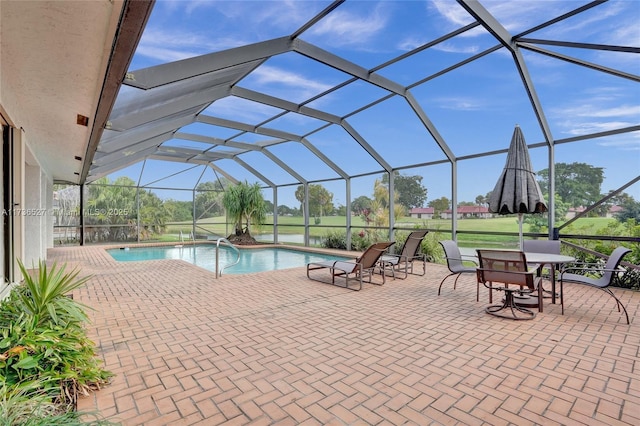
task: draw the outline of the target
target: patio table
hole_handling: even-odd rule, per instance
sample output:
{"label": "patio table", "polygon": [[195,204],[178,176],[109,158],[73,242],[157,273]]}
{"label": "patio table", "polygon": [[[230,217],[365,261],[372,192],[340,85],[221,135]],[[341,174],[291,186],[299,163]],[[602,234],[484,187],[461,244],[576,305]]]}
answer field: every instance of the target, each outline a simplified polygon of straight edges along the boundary
{"label": "patio table", "polygon": [[[545,264],[561,265],[573,262],[577,259],[571,256],[556,254],[545,253],[529,252],[524,252],[528,263],[539,265],[539,274],[542,268]],[[552,296],[552,303],[556,304],[556,279],[555,274],[551,274],[550,278],[552,286],[551,292]]]}
{"label": "patio table", "polygon": [[[524,252],[526,257],[527,263],[539,265],[539,273],[541,273],[542,266],[546,264],[562,265],[568,263],[574,262],[576,258],[566,255],[548,253],[528,252]],[[552,297],[552,303],[556,304],[556,282],[555,275],[550,276],[552,287],[551,291]],[[475,249],[465,248],[461,248],[461,252],[465,257],[470,256],[475,257],[476,253]],[[527,306],[531,305],[531,303],[522,302],[521,303]]]}

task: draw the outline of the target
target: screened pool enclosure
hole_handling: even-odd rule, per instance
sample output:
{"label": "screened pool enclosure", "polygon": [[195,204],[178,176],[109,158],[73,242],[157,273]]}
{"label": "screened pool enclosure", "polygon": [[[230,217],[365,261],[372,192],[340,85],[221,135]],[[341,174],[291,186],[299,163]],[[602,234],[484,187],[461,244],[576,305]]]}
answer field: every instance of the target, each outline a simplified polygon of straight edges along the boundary
{"label": "screened pool enclosure", "polygon": [[[517,243],[517,225],[515,217],[488,227],[487,198],[501,172],[515,125],[521,127],[549,208],[540,226],[528,226],[527,237],[571,238],[574,233],[596,237],[596,228],[581,228],[574,216],[613,217],[623,204],[640,200],[640,54],[639,6],[631,1],[462,1],[210,2],[195,4],[156,2],[89,167],[83,169],[84,186],[58,186],[54,198],[56,243],[209,239],[233,233],[220,199],[225,188],[238,182],[258,183],[270,209],[265,223],[251,232],[264,242],[319,245],[331,235],[344,234],[347,247],[370,231],[389,237],[419,226],[447,238],[502,238],[505,245]],[[631,231],[622,238],[638,241]]]}

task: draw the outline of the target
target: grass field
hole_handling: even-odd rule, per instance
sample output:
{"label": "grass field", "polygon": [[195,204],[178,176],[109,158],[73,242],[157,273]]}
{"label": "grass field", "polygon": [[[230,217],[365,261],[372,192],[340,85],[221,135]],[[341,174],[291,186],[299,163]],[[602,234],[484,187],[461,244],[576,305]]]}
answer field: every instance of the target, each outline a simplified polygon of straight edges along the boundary
{"label": "grass field", "polygon": [[[464,232],[511,233],[518,233],[518,220],[516,216],[508,216],[489,219],[464,219],[458,220],[458,240],[462,246],[508,246],[517,243],[517,236],[468,234]],[[424,220],[409,218],[404,218],[396,222],[396,227],[403,228],[410,228],[417,227],[426,228],[440,234],[438,239],[446,239],[451,238],[451,221],[442,219]],[[346,224],[346,216],[322,216],[320,225],[315,225],[312,217],[310,221],[310,237],[321,238],[331,230],[343,229]],[[604,218],[584,218],[571,225],[571,233],[577,233],[595,235],[616,219]],[[232,232],[232,226],[225,225],[223,217],[215,217],[197,221],[196,235],[210,233],[225,236]],[[278,216],[278,235],[299,235],[304,234],[303,217]],[[192,224],[188,222],[169,225],[166,234],[161,239],[168,241],[176,241],[176,235],[182,230],[185,240],[192,230]],[[273,218],[268,218],[269,222],[253,230],[252,235],[273,233]],[[360,217],[352,217],[351,226],[356,229],[364,227],[364,223]],[[529,232],[529,226],[525,223],[523,227],[523,232]]]}

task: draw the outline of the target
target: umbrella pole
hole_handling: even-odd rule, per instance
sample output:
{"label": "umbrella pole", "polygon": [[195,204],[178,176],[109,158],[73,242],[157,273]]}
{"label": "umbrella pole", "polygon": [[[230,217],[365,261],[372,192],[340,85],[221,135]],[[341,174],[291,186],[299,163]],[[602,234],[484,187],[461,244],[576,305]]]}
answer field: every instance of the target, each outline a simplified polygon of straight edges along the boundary
{"label": "umbrella pole", "polygon": [[521,213],[518,214],[519,220],[519,248],[522,252],[523,250],[523,214]]}

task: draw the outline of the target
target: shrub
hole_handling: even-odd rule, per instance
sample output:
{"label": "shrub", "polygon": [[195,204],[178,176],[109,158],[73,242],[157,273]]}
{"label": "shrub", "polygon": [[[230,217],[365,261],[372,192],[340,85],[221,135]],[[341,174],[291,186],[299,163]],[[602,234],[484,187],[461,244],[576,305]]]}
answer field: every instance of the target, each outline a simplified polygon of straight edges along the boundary
{"label": "shrub", "polygon": [[95,345],[86,335],[84,325],[88,320],[82,305],[66,295],[85,284],[89,278],[77,278],[79,271],[74,270],[66,274],[64,265],[60,268],[55,264],[49,269],[44,262],[40,262],[37,274],[31,276],[23,265],[19,265],[24,277],[24,282],[13,289],[8,298],[0,303],[0,380],[2,384],[0,398],[0,418],[20,417],[22,411],[31,411],[32,419],[47,418],[41,423],[14,423],[19,424],[61,424],[46,416],[53,415],[69,420],[79,416],[73,412],[78,394],[86,394],[90,391],[108,383],[111,373],[101,368],[99,360],[96,356]]}
{"label": "shrub", "polygon": [[322,242],[322,247],[326,248],[347,250],[346,243],[346,232],[334,230],[329,230],[325,235]]}

